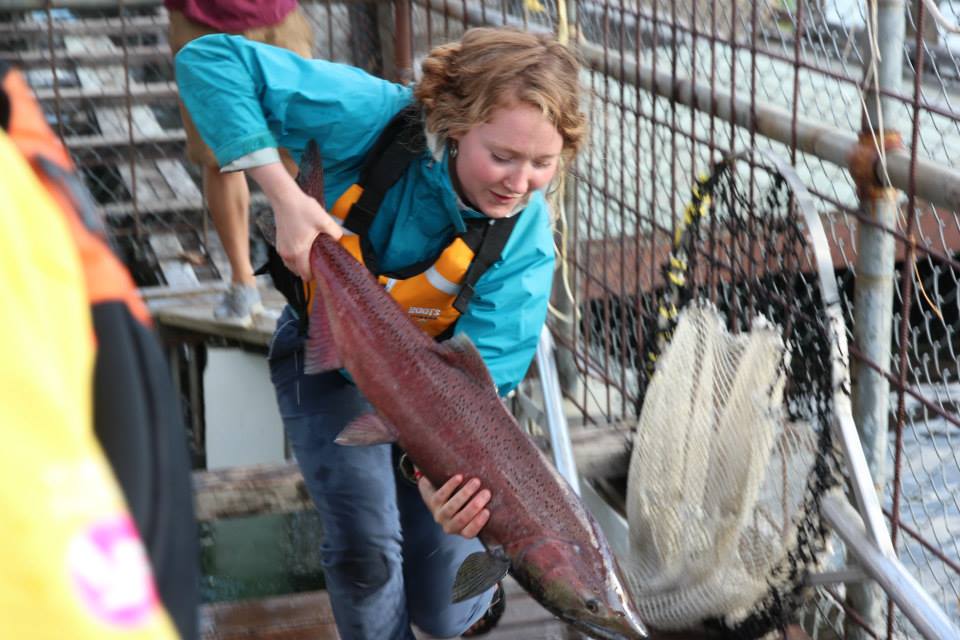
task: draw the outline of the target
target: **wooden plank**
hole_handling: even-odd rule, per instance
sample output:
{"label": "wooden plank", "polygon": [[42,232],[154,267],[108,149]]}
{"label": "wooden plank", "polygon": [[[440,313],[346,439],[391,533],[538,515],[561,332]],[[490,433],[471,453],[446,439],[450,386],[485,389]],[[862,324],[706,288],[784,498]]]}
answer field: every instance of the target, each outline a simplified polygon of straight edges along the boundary
{"label": "wooden plank", "polygon": [[279,464],[246,466],[212,471],[197,471],[193,473],[194,496],[197,519],[202,521],[271,513],[286,513],[310,510],[313,506],[301,474],[295,462]]}
{"label": "wooden plank", "polygon": [[169,157],[181,152],[186,139],[186,134],[182,128],[165,130],[159,133],[147,134],[136,132],[132,141],[126,133],[113,134],[78,135],[65,137],[64,142],[74,158],[79,163],[96,160],[102,163],[113,161],[125,161],[131,150],[130,145],[134,146],[138,155],[154,147],[161,147],[162,157]]}
{"label": "wooden plank", "polygon": [[220,295],[194,296],[184,301],[166,300],[163,305],[150,305],[155,320],[162,328],[178,332],[194,334],[202,339],[209,338],[264,348],[269,346],[276,324],[276,320],[285,304],[284,297],[273,289],[261,287],[260,292],[266,313],[254,315],[251,326],[245,326],[233,321],[213,318],[213,309]]}
{"label": "wooden plank", "polygon": [[[328,594],[324,590],[246,601],[210,604],[202,606],[200,614],[200,627],[202,640],[231,640],[257,638],[261,640],[335,640],[339,638],[335,628]],[[505,580],[506,610],[500,624],[486,637],[490,640],[574,640],[584,637],[579,634],[569,632],[567,626],[541,607],[513,579]],[[435,640],[432,636],[415,629],[415,635],[418,640]]]}
{"label": "wooden plank", "polygon": [[160,60],[169,62],[171,58],[170,49],[166,43],[155,45],[132,46],[125,49],[120,48],[112,52],[69,52],[63,48],[55,48],[52,54],[48,48],[26,51],[0,52],[0,61],[8,62],[24,68],[44,66],[49,66],[54,63],[60,64],[68,60],[76,64],[91,66],[110,64],[121,64],[125,61],[129,63],[140,63]]}
{"label": "wooden plank", "polygon": [[158,301],[173,298],[177,298],[188,299],[194,296],[211,294],[225,291],[228,283],[221,281],[205,282],[195,286],[179,287],[172,287],[168,285],[162,285],[146,287],[140,287],[138,291],[140,295],[149,305]]}
{"label": "wooden plank", "polygon": [[262,640],[334,640],[339,638],[334,623],[328,595],[322,591],[303,593],[252,600],[204,605],[200,611],[200,632],[202,640],[227,640],[256,638]]}
{"label": "wooden plank", "polygon": [[176,287],[198,286],[199,281],[191,265],[183,259],[184,251],[181,243],[175,233],[165,232],[154,232],[149,235],[148,241],[155,254],[164,277],[167,284]]}
{"label": "wooden plank", "polygon": [[116,86],[100,88],[84,87],[62,87],[56,90],[51,87],[35,89],[35,94],[40,102],[52,102],[58,99],[63,103],[74,102],[92,102],[99,106],[108,105],[124,104],[129,96],[130,100],[135,104],[175,100],[179,96],[175,82],[165,81],[142,83],[131,82],[128,92],[124,86]]}
{"label": "wooden plank", "polygon": [[[138,203],[137,211],[141,214],[155,214],[178,213],[188,211],[202,211],[204,207],[202,197],[189,198],[175,197],[168,201]],[[103,205],[102,210],[107,217],[124,217],[133,215],[135,209],[132,202],[119,202]],[[251,207],[268,204],[268,199],[260,192],[251,195]]]}
{"label": "wooden plank", "polygon": [[175,197],[165,201],[143,202],[136,205],[129,201],[116,202],[103,205],[102,209],[105,216],[110,217],[122,218],[132,215],[136,212],[143,214],[155,214],[178,213],[188,211],[203,211],[203,198],[194,198],[188,199]]}
{"label": "wooden plank", "polygon": [[188,172],[183,162],[179,160],[164,159],[154,162],[157,169],[172,192],[181,198],[203,198],[202,193]]}
{"label": "wooden plank", "polygon": [[[200,632],[202,640],[234,640],[255,638],[262,640],[339,640],[328,595],[325,591],[314,591],[253,600],[203,605],[200,611]],[[574,630],[547,611],[527,594],[511,577],[504,581],[506,596],[506,609],[500,623],[484,638],[488,640],[586,640],[586,636]],[[651,629],[650,640],[707,640],[717,636],[700,629],[669,633]],[[782,634],[774,636],[797,640],[810,640],[800,627],[792,625]],[[415,635],[418,640],[437,640],[433,637],[415,629]]]}
{"label": "wooden plank", "polygon": [[[74,20],[53,20],[52,29],[55,34],[74,35],[118,35],[122,33],[135,34],[166,31],[168,27],[168,18],[165,10],[159,10],[156,15],[150,16],[129,17],[125,19],[113,18]],[[39,35],[45,39],[51,27],[46,19],[38,20],[29,20],[0,23],[0,37]],[[5,0],[5,9],[11,10],[10,1],[18,4],[41,5],[33,8],[41,10],[46,8],[47,3],[43,1]],[[118,6],[116,2],[99,4],[114,8]],[[42,44],[47,46],[45,40]]]}

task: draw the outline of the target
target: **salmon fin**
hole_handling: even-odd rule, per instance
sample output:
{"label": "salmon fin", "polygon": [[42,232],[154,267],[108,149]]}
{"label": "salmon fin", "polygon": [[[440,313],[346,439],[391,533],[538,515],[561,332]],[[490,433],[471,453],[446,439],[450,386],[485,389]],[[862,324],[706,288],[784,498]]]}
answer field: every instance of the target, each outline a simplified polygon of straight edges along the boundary
{"label": "salmon fin", "polygon": [[439,345],[441,356],[453,366],[468,373],[479,385],[497,388],[488,369],[478,350],[467,335],[460,333]]}
{"label": "salmon fin", "polygon": [[325,206],[324,197],[324,181],[322,160],[316,140],[311,139],[308,143],[302,156],[296,182],[306,194],[317,200],[320,204]]}
{"label": "salmon fin", "polygon": [[470,598],[478,596],[491,588],[505,577],[510,567],[510,561],[499,549],[492,552],[481,551],[470,554],[463,562],[458,570],[452,590],[452,603],[457,603]]}
{"label": "salmon fin", "polygon": [[395,428],[374,412],[370,412],[361,415],[348,424],[335,439],[336,444],[344,446],[364,446],[378,444],[385,444],[395,442],[398,434]]}
{"label": "salmon fin", "polygon": [[318,291],[314,297],[308,325],[308,336],[305,346],[304,369],[305,374],[311,375],[344,368],[336,348],[331,329],[327,311]]}

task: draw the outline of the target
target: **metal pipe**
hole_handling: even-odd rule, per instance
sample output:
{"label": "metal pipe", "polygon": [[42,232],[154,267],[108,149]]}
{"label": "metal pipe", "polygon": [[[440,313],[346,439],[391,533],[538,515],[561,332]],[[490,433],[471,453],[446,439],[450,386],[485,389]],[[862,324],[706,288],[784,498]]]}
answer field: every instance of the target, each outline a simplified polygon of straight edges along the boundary
{"label": "metal pipe", "polygon": [[[118,5],[118,0],[3,0],[1,8],[5,11],[20,11],[43,10],[49,5],[56,9],[116,9]],[[152,7],[159,8],[163,4],[162,0],[124,0],[124,7]],[[344,2],[367,2],[371,0],[340,0]],[[386,3],[390,0],[372,0],[375,3]],[[303,0],[304,4],[312,0]]]}
{"label": "metal pipe", "polygon": [[[868,170],[859,171],[852,160],[851,165],[857,181],[862,210],[871,225],[858,221],[856,271],[854,298],[854,342],[865,356],[888,369],[891,361],[891,349],[896,251],[895,237],[889,232],[897,227],[898,190]],[[903,70],[903,42],[905,35],[905,6],[903,0],[869,0],[866,35],[875,39],[865,47],[870,53],[864,90],[863,130],[860,136],[861,149],[851,156],[867,152],[873,169],[886,167],[885,152],[890,142],[900,147],[899,136],[885,130],[892,122],[895,104],[891,98],[881,94],[884,89],[899,92]],[[852,386],[852,410],[877,495],[881,495],[887,480],[887,445],[890,383],[880,372],[854,361],[851,368]],[[881,625],[885,598],[876,584],[865,583],[849,586],[846,602],[876,629]],[[848,623],[847,632],[850,638],[865,638],[863,628]],[[889,555],[895,554],[888,541]],[[878,155],[874,150],[877,145],[881,148]]]}
{"label": "metal pipe", "polygon": [[395,8],[395,40],[394,45],[396,81],[402,84],[409,84],[414,78],[412,56],[412,25],[411,20],[412,6],[409,0],[396,0],[394,4]]}
{"label": "metal pipe", "polygon": [[[573,245],[569,235],[576,222],[574,214],[575,207],[576,179],[572,172],[564,176],[563,205],[558,213],[558,222],[562,222],[563,228],[555,233],[555,240],[561,248],[553,278],[552,299],[557,313],[553,320],[559,334],[571,344],[576,344],[578,328],[577,317],[579,311],[570,287],[569,277],[572,266],[568,253]],[[560,386],[563,394],[569,397],[575,396],[579,390],[580,379],[573,350],[559,343],[556,347],[556,364]]]}
{"label": "metal pipe", "polygon": [[858,514],[842,497],[835,495],[824,496],[822,504],[823,515],[840,538],[844,541],[847,552],[853,556],[859,564],[885,591],[922,636],[928,640],[955,640],[960,637],[960,632],[943,611],[895,556],[886,555],[874,546],[864,530]]}
{"label": "metal pipe", "polygon": [[538,369],[550,441],[555,465],[559,472],[568,482],[575,493],[579,495],[581,490],[566,417],[563,409],[562,398],[554,355],[555,345],[549,328],[544,324],[539,340],[535,356]]}
{"label": "metal pipe", "polygon": [[[631,85],[635,84],[647,91],[729,122],[786,145],[794,143],[793,113],[783,108],[757,99],[752,115],[750,99],[741,97],[732,100],[730,93],[711,87],[680,76],[674,80],[669,72],[656,72],[650,67],[638,64],[632,55],[624,56],[615,51],[604,51],[603,47],[578,41],[578,50],[582,58],[593,70],[605,72],[609,77]],[[828,126],[811,119],[797,117],[796,122],[796,145],[799,150],[841,167],[847,168],[849,157],[859,143],[857,136],[851,132]],[[960,170],[918,157],[916,164],[916,195],[939,207],[952,211],[960,211]],[[903,152],[894,152],[887,155],[887,172],[892,186],[904,190],[908,189],[911,161],[910,154]],[[467,3],[466,14],[460,3],[444,4],[443,0],[419,0],[423,5],[440,12],[445,11],[472,24],[484,24],[479,8],[473,3]],[[505,23],[520,28],[523,22],[508,16]],[[550,31],[531,24],[526,30],[544,32]]]}
{"label": "metal pipe", "polygon": [[[46,9],[49,4],[55,9],[66,8],[88,9],[99,8],[117,8],[117,0],[56,0],[52,1],[48,0],[3,0],[3,10],[37,10]],[[160,0],[124,0],[124,5],[128,7],[142,6],[147,7],[158,7],[162,4]]]}

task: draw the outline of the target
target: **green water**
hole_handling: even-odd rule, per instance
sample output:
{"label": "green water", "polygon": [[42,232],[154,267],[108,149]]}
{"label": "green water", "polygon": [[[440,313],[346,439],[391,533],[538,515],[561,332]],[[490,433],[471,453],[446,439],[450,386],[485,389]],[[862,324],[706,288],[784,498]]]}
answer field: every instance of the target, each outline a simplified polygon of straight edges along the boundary
{"label": "green water", "polygon": [[222,520],[201,524],[200,532],[201,552],[201,599],[206,603],[254,598],[316,590],[324,587],[319,549],[320,543],[320,522],[316,511],[290,514],[268,515]]}

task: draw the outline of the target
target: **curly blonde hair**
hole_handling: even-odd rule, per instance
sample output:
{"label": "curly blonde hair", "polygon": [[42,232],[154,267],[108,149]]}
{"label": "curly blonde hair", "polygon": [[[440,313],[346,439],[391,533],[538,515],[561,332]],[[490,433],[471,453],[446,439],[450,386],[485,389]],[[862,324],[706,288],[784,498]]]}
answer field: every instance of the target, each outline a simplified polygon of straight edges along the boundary
{"label": "curly blonde hair", "polygon": [[583,144],[586,127],[586,117],[580,110],[579,63],[571,50],[550,37],[507,28],[474,28],[467,31],[459,41],[435,47],[422,62],[422,77],[415,89],[415,97],[424,106],[427,130],[443,139],[462,136],[476,125],[488,121],[495,109],[520,103],[536,107],[556,127],[563,140],[563,155],[565,159],[572,158]]}

